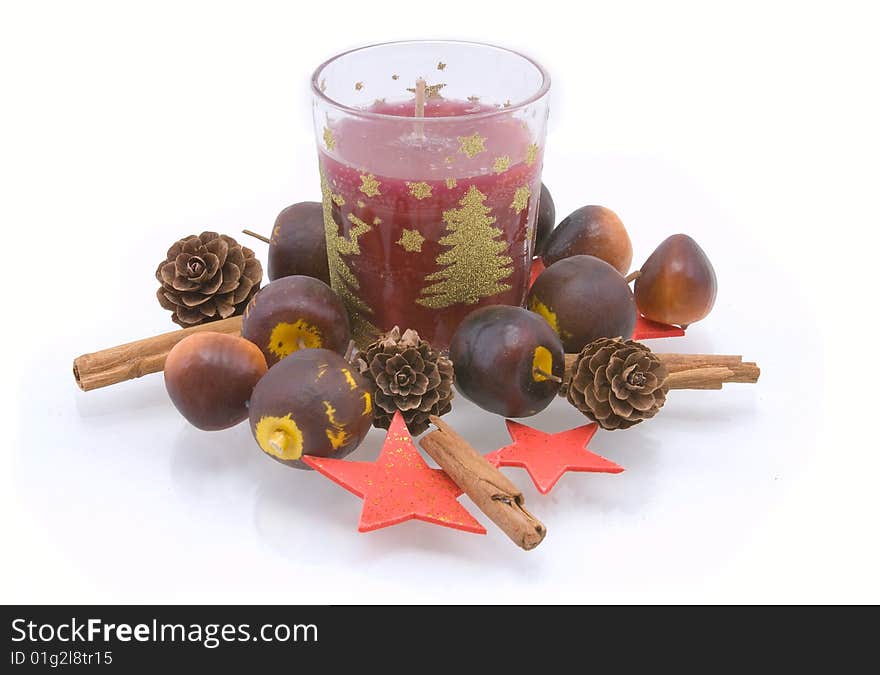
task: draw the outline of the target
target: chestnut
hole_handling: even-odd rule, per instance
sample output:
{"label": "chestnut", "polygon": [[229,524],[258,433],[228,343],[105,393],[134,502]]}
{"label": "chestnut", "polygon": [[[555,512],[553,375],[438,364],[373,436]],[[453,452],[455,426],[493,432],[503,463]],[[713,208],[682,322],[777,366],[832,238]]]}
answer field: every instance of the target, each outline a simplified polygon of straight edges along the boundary
{"label": "chestnut", "polygon": [[241,335],[261,348],[269,367],[295,351],[306,348],[324,348],[341,353],[346,352],[350,339],[349,320],[342,302],[329,286],[318,280],[307,276],[296,275],[277,279],[260,290],[249,303],[244,312]]}
{"label": "chestnut", "polygon": [[525,417],[535,414],[547,407],[559,391],[565,367],[563,346],[558,336],[543,318],[521,307],[495,305],[478,309],[468,314],[458,327],[451,340],[450,357],[454,366],[456,387],[461,394],[485,410],[508,417]]}
{"label": "chestnut", "polygon": [[349,362],[335,352],[324,349],[305,349],[291,354],[272,367],[256,386],[250,401],[250,427],[260,448],[271,457],[290,466],[305,469],[310,468],[300,459],[304,455],[340,458],[349,454],[359,445],[371,427],[373,420],[372,396],[365,380]]}
{"label": "chestnut", "polygon": [[566,352],[577,353],[587,344],[598,338],[631,338],[636,323],[637,311],[633,294],[625,278],[610,264],[593,256],[577,255],[560,260],[547,268],[536,279],[527,296],[527,305],[530,310],[544,317],[560,337]]}
{"label": "chestnut", "polygon": [[704,318],[713,308],[717,292],[717,281],[714,269],[707,255],[694,239],[684,234],[676,234],[669,237],[659,245],[642,266],[634,288],[635,298],[640,311],[649,319],[663,323],[679,325],[685,327]]}
{"label": "chestnut", "polygon": [[322,203],[308,201],[294,204],[282,210],[276,218],[269,243],[268,258],[268,274],[270,281],[288,276],[299,275],[309,276],[320,280],[329,285],[330,281]]}
{"label": "chestnut", "polygon": [[209,431],[232,427],[248,418],[248,402],[256,384],[267,371],[267,363],[261,351],[252,343],[240,337],[214,332],[200,332],[189,336],[177,343],[168,353],[164,368],[165,385],[171,400],[180,413],[195,427]]}
{"label": "chestnut", "polygon": [[540,192],[538,212],[536,222],[534,253],[535,257],[542,255],[545,245],[555,226],[555,205],[551,195],[547,187],[542,183]]}
{"label": "chestnut", "polygon": [[562,259],[576,255],[591,255],[603,260],[625,275],[628,271],[632,261],[633,251],[631,241],[623,222],[612,210],[601,206],[585,206],[568,215],[549,235],[541,253],[544,264],[548,267]]}

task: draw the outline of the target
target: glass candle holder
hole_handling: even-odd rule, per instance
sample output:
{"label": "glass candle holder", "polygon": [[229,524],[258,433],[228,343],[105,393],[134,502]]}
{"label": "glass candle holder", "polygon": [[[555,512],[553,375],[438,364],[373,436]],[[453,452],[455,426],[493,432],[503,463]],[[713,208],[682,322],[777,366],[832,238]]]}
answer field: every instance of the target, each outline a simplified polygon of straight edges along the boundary
{"label": "glass candle holder", "polygon": [[339,54],[318,67],[312,79],[314,113],[331,284],[348,308],[355,340],[361,348],[392,326],[415,329],[436,347],[444,350],[460,321],[477,307],[493,304],[522,305],[527,290],[540,191],[542,160],[548,110],[549,75],[538,63],[514,51],[485,44],[451,41],[412,41],[374,45]]}

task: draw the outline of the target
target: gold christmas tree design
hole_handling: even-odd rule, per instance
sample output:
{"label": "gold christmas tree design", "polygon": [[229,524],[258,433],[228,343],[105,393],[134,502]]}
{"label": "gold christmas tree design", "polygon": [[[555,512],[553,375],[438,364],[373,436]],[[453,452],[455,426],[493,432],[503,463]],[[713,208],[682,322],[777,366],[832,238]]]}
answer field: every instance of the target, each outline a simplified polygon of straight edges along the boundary
{"label": "gold christmas tree design", "polygon": [[372,228],[366,223],[350,214],[349,219],[353,226],[348,237],[340,235],[338,226],[333,217],[333,193],[323,171],[321,171],[321,185],[323,212],[331,286],[340,297],[347,309],[351,321],[352,335],[356,343],[362,347],[370,343],[381,331],[365,317],[373,314],[373,310],[359,297],[360,283],[341,255],[358,255],[360,251],[358,239]]}
{"label": "gold christmas tree design", "polygon": [[448,233],[440,239],[439,244],[450,247],[436,257],[436,264],[443,267],[427,275],[424,281],[433,282],[422,289],[421,296],[416,302],[423,306],[436,309],[461,303],[472,304],[484,297],[495,295],[510,289],[511,285],[503,282],[512,274],[512,258],[506,255],[507,244],[496,239],[503,233],[493,225],[497,219],[490,215],[492,209],[484,205],[486,196],[472,185],[459,203],[461,208],[444,211],[443,218]]}

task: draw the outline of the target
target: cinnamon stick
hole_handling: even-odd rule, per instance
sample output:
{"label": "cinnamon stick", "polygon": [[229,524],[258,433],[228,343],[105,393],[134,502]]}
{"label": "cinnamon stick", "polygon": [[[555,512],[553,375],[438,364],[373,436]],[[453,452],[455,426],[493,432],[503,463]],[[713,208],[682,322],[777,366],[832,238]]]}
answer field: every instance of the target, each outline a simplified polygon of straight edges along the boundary
{"label": "cinnamon stick", "polygon": [[242,316],[236,316],[225,319],[177,330],[81,356],[74,360],[73,371],[76,382],[83,391],[87,391],[107,386],[163,370],[167,354],[175,345],[186,337],[195,333],[209,331],[236,335],[240,335]]}
{"label": "cinnamon stick", "polygon": [[[724,383],[756,383],[760,375],[760,369],[755,362],[743,362],[741,355],[682,354],[670,353],[655,353],[666,366],[669,375],[667,382],[670,389],[695,389],[699,390],[720,389]],[[566,372],[569,374],[579,354],[565,354]]]}
{"label": "cinnamon stick", "polygon": [[432,415],[429,420],[438,428],[423,437],[420,442],[421,446],[488,517],[518,545],[525,550],[530,550],[539,545],[546,535],[546,527],[525,509],[523,495],[510,480],[494,467],[448,425],[438,417]]}

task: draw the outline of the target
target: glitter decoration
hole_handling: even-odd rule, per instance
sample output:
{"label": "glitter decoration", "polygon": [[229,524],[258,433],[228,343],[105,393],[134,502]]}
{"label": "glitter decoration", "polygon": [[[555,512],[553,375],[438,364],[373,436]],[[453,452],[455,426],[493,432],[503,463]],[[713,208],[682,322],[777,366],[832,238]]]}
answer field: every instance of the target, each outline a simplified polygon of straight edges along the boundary
{"label": "glitter decoration", "polygon": [[586,449],[587,445],[596,432],[598,425],[593,423],[558,433],[546,433],[511,420],[506,420],[507,428],[514,443],[486,455],[485,459],[495,466],[511,466],[525,468],[540,493],[547,495],[565,472],[572,471],[620,474],[624,468]]}
{"label": "glitter decoration", "polygon": [[467,100],[470,102],[475,103],[479,101],[480,97],[476,95],[472,95],[467,97]]}
{"label": "glitter decoration", "polygon": [[379,189],[380,183],[373,174],[360,174],[361,185],[358,189],[368,197],[379,196],[381,193]]}
{"label": "glitter decoration", "polygon": [[533,165],[537,158],[538,153],[539,149],[537,144],[532,143],[528,145],[527,149],[526,158],[526,164],[529,166]]}
{"label": "glitter decoration", "polygon": [[385,103],[386,102],[386,98],[382,97],[384,98],[378,98],[374,99],[374,105],[380,105]]}
{"label": "glitter decoration", "polygon": [[399,80],[399,75],[397,74],[392,74],[391,79],[397,81],[395,80]]}
{"label": "glitter decoration", "polygon": [[326,78],[322,78],[322,79],[319,86],[321,92],[325,92],[327,87],[326,80]]}
{"label": "glitter decoration", "polygon": [[437,70],[441,71],[445,70],[447,64],[441,61],[437,63]]}
{"label": "glitter decoration", "polygon": [[345,305],[351,319],[352,335],[358,344],[369,344],[381,331],[366,318],[373,314],[373,310],[359,297],[360,283],[342,256],[360,253],[358,238],[370,229],[368,225],[362,221],[351,221],[356,225],[351,230],[348,238],[341,235],[333,216],[333,203],[331,187],[323,171],[321,173],[322,208],[331,286]]}
{"label": "glitter decoration", "polygon": [[335,137],[332,132],[329,128],[325,126],[323,130],[323,138],[326,148],[331,151],[335,149],[336,143]]}
{"label": "glitter decoration", "polygon": [[448,156],[444,158],[445,163],[447,164],[451,164],[454,162],[454,158],[450,156]]}
{"label": "glitter decoration", "polygon": [[343,196],[339,194],[331,194],[331,198],[334,204],[341,207],[346,204],[345,200]]}
{"label": "glitter decoration", "polygon": [[396,243],[408,252],[421,252],[425,239],[419,231],[414,229],[403,229],[402,232],[401,237]]}
{"label": "glitter decoration", "polygon": [[511,164],[510,156],[504,155],[495,158],[493,167],[493,171],[497,174],[503,173],[509,169]]}
{"label": "glitter decoration", "polygon": [[406,427],[402,414],[398,410],[393,419],[376,462],[359,462],[303,455],[303,461],[329,479],[364,500],[358,528],[359,532],[368,532],[414,519],[477,534],[485,534],[487,530],[456,500],[463,492],[443,470],[429,467],[418,451]]}
{"label": "glitter decoration", "polygon": [[434,282],[425,286],[416,302],[420,305],[431,308],[443,308],[458,304],[474,304],[481,298],[495,295],[511,289],[511,285],[503,282],[512,275],[512,258],[506,255],[507,243],[496,239],[503,234],[501,230],[493,226],[497,219],[490,215],[491,209],[484,204],[487,197],[472,184],[459,203],[461,208],[444,211],[443,216],[447,234],[440,238],[439,243],[449,248],[437,256],[436,265],[442,268],[425,276],[425,282]]}
{"label": "glitter decoration", "polygon": [[409,193],[418,200],[422,200],[431,197],[432,193],[432,187],[427,183],[423,181],[419,182],[405,182],[409,189]]}
{"label": "glitter decoration", "polygon": [[[425,90],[425,95],[428,100],[435,98],[441,98],[440,90],[446,86],[445,82],[432,85],[426,85]],[[416,88],[407,88],[406,90],[414,94],[416,93]]]}
{"label": "glitter decoration", "polygon": [[450,178],[446,178],[445,183],[447,188],[449,189],[453,189],[457,186],[457,182],[456,178],[452,177],[448,177]]}
{"label": "glitter decoration", "polygon": [[510,99],[507,99],[502,106],[503,107],[509,107],[512,105]]}
{"label": "glitter decoration", "polygon": [[363,89],[364,87],[364,83],[360,81],[357,81],[354,86],[355,90],[359,91]]}
{"label": "glitter decoration", "polygon": [[513,202],[511,203],[511,207],[516,213],[520,213],[527,208],[529,199],[531,195],[531,192],[529,186],[525,185],[517,188],[515,191]]}
{"label": "glitter decoration", "polygon": [[359,199],[356,203],[358,207],[359,208],[363,209],[366,205],[364,201]]}
{"label": "glitter decoration", "polygon": [[380,225],[382,222],[382,221],[379,217],[375,217],[373,220],[373,225],[376,226]]}
{"label": "glitter decoration", "polygon": [[475,132],[475,133],[470,136],[464,137],[456,137],[460,145],[459,152],[464,154],[471,158],[481,153],[486,151],[485,144],[486,138]]}

